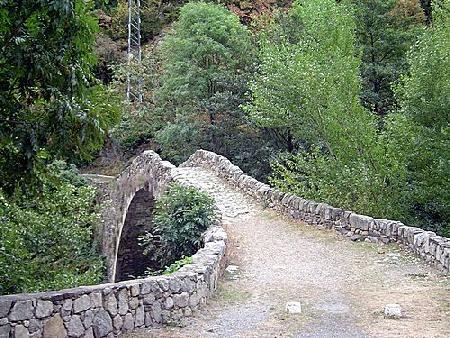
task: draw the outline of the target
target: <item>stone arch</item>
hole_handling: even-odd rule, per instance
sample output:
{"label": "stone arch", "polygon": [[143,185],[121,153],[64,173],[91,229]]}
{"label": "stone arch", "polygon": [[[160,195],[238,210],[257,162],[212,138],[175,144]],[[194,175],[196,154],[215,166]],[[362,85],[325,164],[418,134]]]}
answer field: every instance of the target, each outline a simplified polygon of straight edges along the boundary
{"label": "stone arch", "polygon": [[155,200],[152,192],[146,186],[136,192],[127,210],[124,223],[121,234],[118,240],[117,259],[115,273],[115,282],[118,282],[130,279],[136,278],[143,275],[150,262],[144,254],[144,250],[139,244],[139,237],[152,229],[153,222],[153,209]]}
{"label": "stone arch", "polygon": [[131,203],[139,191],[144,190],[156,200],[173,180],[172,170],[176,167],[168,162],[161,159],[159,155],[152,151],[145,151],[144,153],[136,157],[130,165],[118,176],[103,189],[104,195],[102,198],[102,213],[101,217],[103,221],[102,229],[100,234],[102,246],[102,251],[106,259],[108,281],[113,283],[116,279],[116,272],[119,247],[123,230]]}

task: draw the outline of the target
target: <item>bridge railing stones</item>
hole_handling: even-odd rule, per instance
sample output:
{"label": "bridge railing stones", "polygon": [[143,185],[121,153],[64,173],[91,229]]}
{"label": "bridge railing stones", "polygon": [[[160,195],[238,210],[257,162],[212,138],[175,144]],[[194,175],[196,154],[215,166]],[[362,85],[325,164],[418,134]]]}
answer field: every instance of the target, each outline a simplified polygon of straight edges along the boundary
{"label": "bridge railing stones", "polygon": [[[0,338],[20,338],[24,337],[37,338],[53,338],[76,337],[92,338],[115,337],[138,328],[154,327],[166,324],[177,323],[181,318],[190,316],[197,311],[216,288],[218,278],[224,266],[227,243],[227,235],[220,222],[207,230],[203,236],[204,246],[192,258],[192,263],[184,266],[178,271],[170,275],[158,276],[121,282],[79,287],[58,291],[0,296]],[[120,239],[120,231],[128,206],[136,191],[146,187],[152,191],[155,197],[162,193],[169,183],[178,179],[172,174],[173,165],[164,161],[155,153],[149,151],[137,157],[129,167],[111,183],[113,187],[105,188],[104,192],[111,203],[108,209],[103,209],[104,225],[104,235],[111,238],[103,238],[105,253],[117,253],[114,249]]]}
{"label": "bridge railing stones", "polygon": [[231,163],[226,157],[204,150],[198,150],[181,166],[197,166],[209,169],[226,180],[232,185],[258,200],[288,214],[294,218],[302,220],[308,224],[335,230],[349,237],[353,240],[367,240],[384,243],[397,242],[406,246],[445,273],[449,273],[450,257],[450,238],[438,236],[433,232],[414,227],[409,227],[398,221],[383,219],[378,219],[337,208],[324,203],[307,200],[289,193],[285,193],[266,184],[260,182],[245,173],[237,166]]}

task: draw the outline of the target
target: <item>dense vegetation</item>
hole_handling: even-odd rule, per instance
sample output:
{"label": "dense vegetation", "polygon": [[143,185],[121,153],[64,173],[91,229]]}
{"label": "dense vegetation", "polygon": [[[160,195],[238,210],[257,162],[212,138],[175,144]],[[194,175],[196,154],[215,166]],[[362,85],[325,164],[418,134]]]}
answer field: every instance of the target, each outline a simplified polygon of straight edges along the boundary
{"label": "dense vegetation", "polygon": [[93,47],[98,27],[89,3],[83,0],[63,1],[0,1],[0,200],[0,293],[9,293],[67,287],[101,281],[103,277],[103,263],[92,242],[92,233],[96,215],[93,208],[95,194],[93,190],[80,182],[76,174],[72,174],[68,180],[64,166],[51,163],[56,160],[65,160],[73,162],[88,160],[101,148],[107,131],[119,118],[119,109],[109,91],[92,76],[95,59]]}
{"label": "dense vegetation", "polygon": [[162,271],[170,272],[178,268],[184,263],[189,263],[189,258],[199,249],[202,243],[201,234],[216,222],[216,215],[214,201],[209,195],[194,188],[173,184],[168,189],[161,198],[156,201],[153,228],[151,231],[146,233],[141,239],[141,245],[145,248],[144,252],[152,263],[150,268],[147,271],[148,274],[160,273]]}
{"label": "dense vegetation", "polygon": [[17,193],[10,197],[0,192],[0,294],[40,291],[65,288],[79,285],[94,284],[103,281],[103,262],[96,249],[91,243],[94,228],[99,222],[95,206],[95,190],[91,187],[71,168],[59,161],[48,165],[43,172],[35,173],[42,186],[38,194]]}
{"label": "dense vegetation", "polygon": [[[196,149],[203,148],[225,155],[253,176],[301,196],[374,216],[401,220],[408,224],[434,230],[441,234],[450,234],[449,196],[450,144],[449,134],[450,88],[450,0],[307,0],[270,2],[210,1],[202,2],[178,0],[144,3],[142,10],[143,64],[126,63],[126,1],[45,0],[44,1],[0,1],[0,239],[0,293],[6,293],[57,288],[100,281],[103,267],[95,246],[93,232],[96,222],[94,191],[61,161],[82,165],[92,161],[107,142],[122,159],[144,147],[151,147],[167,159],[179,164]],[[184,252],[169,253],[172,242],[179,235],[168,211],[159,228],[168,250],[154,259],[161,260],[160,269],[190,253],[198,243],[190,243]],[[145,102],[122,102],[127,71],[142,76]],[[172,199],[191,203],[180,196]]]}

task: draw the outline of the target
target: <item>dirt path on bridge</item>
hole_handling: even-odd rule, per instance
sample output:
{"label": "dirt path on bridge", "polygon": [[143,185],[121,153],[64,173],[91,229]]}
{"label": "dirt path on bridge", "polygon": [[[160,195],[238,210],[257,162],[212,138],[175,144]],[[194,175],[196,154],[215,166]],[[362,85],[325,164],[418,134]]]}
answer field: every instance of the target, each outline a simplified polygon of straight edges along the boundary
{"label": "dirt path on bridge", "polygon": [[[353,242],[329,230],[321,230],[287,218],[252,202],[244,195],[232,189],[212,174],[203,170],[180,169],[180,175],[214,196],[224,216],[226,230],[230,237],[230,249],[229,264],[238,266],[238,272],[234,274],[225,273],[217,293],[200,311],[177,326],[136,332],[127,336],[131,338],[158,337],[418,337],[450,337],[450,278],[442,275],[408,252],[395,245],[380,246],[371,243]],[[405,317],[398,320],[383,318],[384,305],[396,302],[401,305]],[[301,302],[302,310],[301,314],[287,314],[284,308],[289,301]]]}

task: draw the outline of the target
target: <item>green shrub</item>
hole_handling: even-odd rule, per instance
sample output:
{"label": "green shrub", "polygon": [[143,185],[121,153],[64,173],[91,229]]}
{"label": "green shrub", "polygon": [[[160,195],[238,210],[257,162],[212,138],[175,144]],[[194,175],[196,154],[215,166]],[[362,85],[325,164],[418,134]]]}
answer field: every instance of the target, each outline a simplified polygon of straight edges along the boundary
{"label": "green shrub", "polygon": [[17,193],[12,197],[8,197],[0,191],[0,294],[42,291],[59,289],[101,282],[104,269],[103,261],[94,246],[92,239],[93,226],[98,223],[98,215],[95,211],[94,203],[96,192],[92,187],[87,186],[84,180],[70,167],[61,162],[55,162],[37,175],[41,183],[35,193]]}
{"label": "green shrub", "polygon": [[186,256],[191,256],[201,247],[202,241],[201,234],[216,222],[216,215],[215,211],[214,200],[205,193],[191,187],[185,187],[178,184],[173,184],[161,198],[157,200],[155,205],[154,226],[153,230],[145,234],[140,240],[145,249],[144,253],[149,256],[150,261],[157,261],[159,264],[159,270],[163,270],[167,267],[171,269],[170,265]]}

